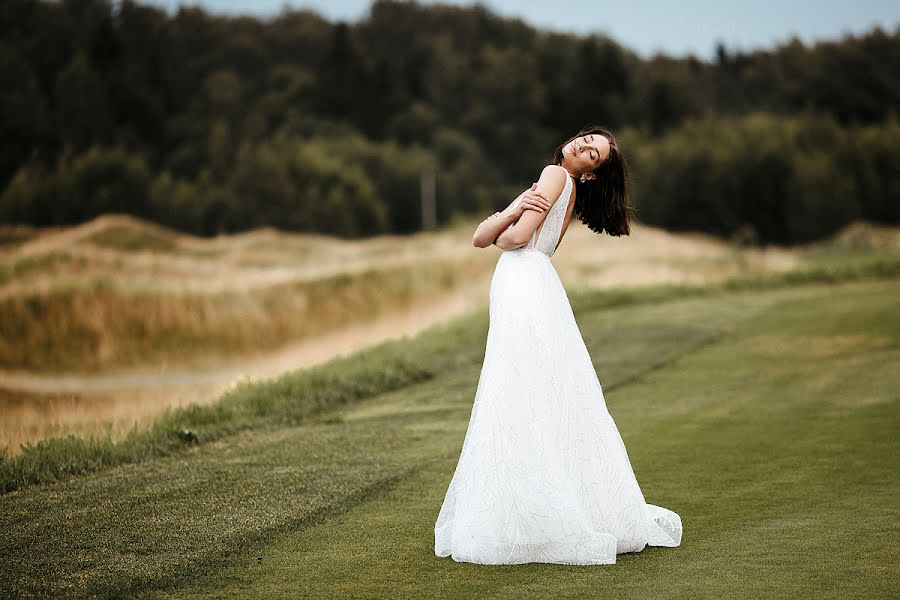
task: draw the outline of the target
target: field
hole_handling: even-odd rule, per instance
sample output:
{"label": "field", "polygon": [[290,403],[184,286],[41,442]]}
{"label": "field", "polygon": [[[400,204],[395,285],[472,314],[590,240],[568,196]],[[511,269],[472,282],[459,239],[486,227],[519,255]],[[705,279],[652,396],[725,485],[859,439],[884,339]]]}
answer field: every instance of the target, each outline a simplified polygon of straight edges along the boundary
{"label": "field", "polygon": [[[95,433],[112,424],[111,434],[120,440],[135,423],[146,426],[166,408],[213,401],[237,382],[274,376],[346,354],[384,340],[408,335],[486,306],[489,281],[499,250],[472,248],[471,235],[476,223],[466,222],[409,237],[385,236],[355,241],[266,230],[208,239],[192,237],[123,215],[108,215],[76,227],[54,229],[0,228],[0,433],[0,445],[17,454],[20,444],[67,433]],[[673,234],[638,224],[629,238],[597,236],[575,221],[554,260],[567,289],[603,289],[671,283],[703,284],[734,276],[781,272],[810,264],[816,249],[748,248],[697,234]],[[866,256],[899,246],[899,230],[860,225],[841,234],[837,239],[861,238]]]}
{"label": "field", "polygon": [[[900,275],[896,258],[872,262],[846,246],[808,259],[824,269],[723,283],[571,292],[577,319],[646,499],[679,512],[685,528],[682,546],[619,556],[617,565],[590,567],[535,565],[492,567],[464,564],[433,556],[433,525],[460,451],[483,355],[488,314],[480,310],[407,339],[392,341],[279,379],[240,385],[217,403],[168,415],[154,437],[130,440],[129,455],[78,443],[56,447],[85,460],[62,457],[51,444],[0,467],[7,492],[0,497],[0,596],[76,596],[170,598],[544,598],[548,597],[687,598],[891,598],[900,593],[896,456],[899,450]],[[201,443],[164,447],[176,423],[190,427]],[[102,449],[115,460],[99,460]]]}

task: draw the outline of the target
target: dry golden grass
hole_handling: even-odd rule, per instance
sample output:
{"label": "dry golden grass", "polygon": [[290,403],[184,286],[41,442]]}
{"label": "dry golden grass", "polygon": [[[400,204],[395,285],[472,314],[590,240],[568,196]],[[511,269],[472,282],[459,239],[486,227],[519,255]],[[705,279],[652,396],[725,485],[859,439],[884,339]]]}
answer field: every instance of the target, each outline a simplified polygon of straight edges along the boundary
{"label": "dry golden grass", "polygon": [[554,259],[558,271],[565,284],[597,288],[604,288],[625,285],[652,285],[660,283],[710,283],[738,275],[789,270],[797,266],[798,259],[796,250],[775,246],[758,248],[737,246],[708,235],[696,233],[673,233],[639,224],[634,227],[631,236],[614,238],[606,235],[598,236],[577,221],[572,223]]}
{"label": "dry golden grass", "polygon": [[[0,227],[0,408],[0,447],[65,431],[85,431],[111,422],[123,427],[154,417],[164,406],[211,401],[235,378],[273,376],[281,372],[321,362],[389,338],[408,335],[487,304],[490,278],[500,250],[474,248],[470,243],[476,220],[410,236],[386,236],[350,241],[319,235],[285,233],[272,229],[200,239],[124,215],[107,215],[79,226],[63,228]],[[635,223],[631,237],[598,236],[574,220],[553,260],[567,288],[715,282],[737,275],[795,269],[805,249],[741,247],[703,234],[674,234]],[[857,224],[844,230],[828,247],[900,249],[900,229]]]}
{"label": "dry golden grass", "polygon": [[290,341],[326,333],[341,326],[362,323],[441,296],[486,276],[490,257],[486,254],[475,258],[454,252],[454,236],[447,232],[422,234],[414,245],[392,235],[353,243],[320,236],[286,234],[271,230],[207,239],[181,235],[131,217],[105,216],[82,226],[40,234],[2,254],[0,269],[0,327],[5,333],[0,349],[0,366],[6,369],[87,371],[165,363],[174,359],[199,366],[218,364],[223,357],[275,349]]}

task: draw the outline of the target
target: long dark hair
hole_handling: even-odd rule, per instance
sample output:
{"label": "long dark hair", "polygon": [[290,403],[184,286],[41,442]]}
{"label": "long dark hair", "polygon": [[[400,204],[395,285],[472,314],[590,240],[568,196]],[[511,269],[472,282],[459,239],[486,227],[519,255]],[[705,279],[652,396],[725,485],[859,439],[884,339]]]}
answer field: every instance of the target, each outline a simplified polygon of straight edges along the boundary
{"label": "long dark hair", "polygon": [[608,139],[610,146],[609,157],[593,171],[596,178],[584,181],[576,180],[576,198],[573,214],[577,217],[594,232],[601,234],[605,231],[610,236],[630,235],[630,222],[634,209],[630,204],[630,182],[628,165],[613,135],[603,127],[593,125],[583,129],[558,147],[554,155],[555,164],[561,165],[563,158],[563,148],[573,139],[589,134],[602,135]]}

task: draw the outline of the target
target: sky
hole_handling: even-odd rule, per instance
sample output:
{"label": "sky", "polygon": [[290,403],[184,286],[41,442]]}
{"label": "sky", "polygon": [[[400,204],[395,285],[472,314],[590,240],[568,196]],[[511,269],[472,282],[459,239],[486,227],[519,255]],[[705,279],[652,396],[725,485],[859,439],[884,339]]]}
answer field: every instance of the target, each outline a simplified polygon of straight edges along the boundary
{"label": "sky", "polygon": [[[756,0],[752,2],[740,0],[574,0],[482,0],[481,4],[496,14],[519,18],[538,28],[580,34],[603,33],[646,58],[658,50],[674,56],[694,55],[702,59],[713,59],[717,41],[722,41],[729,50],[747,51],[760,48],[771,48],[787,42],[794,35],[808,45],[820,40],[838,39],[846,34],[862,34],[877,25],[890,32],[900,25],[900,0]],[[247,14],[263,17],[275,15],[284,7],[311,9],[333,21],[355,21],[367,16],[370,1],[363,0],[140,0],[174,12],[180,4],[200,5],[211,12],[230,14]],[[471,5],[475,2],[443,1],[448,4]],[[431,0],[420,0],[420,4],[433,4]]]}

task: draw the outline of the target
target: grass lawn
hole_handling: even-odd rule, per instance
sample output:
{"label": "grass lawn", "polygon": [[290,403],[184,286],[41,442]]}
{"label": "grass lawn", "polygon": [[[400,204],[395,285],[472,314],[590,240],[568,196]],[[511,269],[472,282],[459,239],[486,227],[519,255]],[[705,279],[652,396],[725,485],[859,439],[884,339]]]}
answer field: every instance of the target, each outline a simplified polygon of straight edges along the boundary
{"label": "grass lawn", "polygon": [[[619,598],[887,598],[900,596],[900,480],[896,473],[900,403],[900,278],[736,291],[579,311],[577,317],[646,500],[679,512],[684,524],[683,546],[619,555],[617,565],[589,566],[544,565],[486,566],[460,563],[433,555],[433,525],[459,454],[480,370],[480,361],[465,360],[433,377],[330,409],[296,426],[270,425],[240,432],[171,456],[110,468],[64,481],[28,486],[0,497],[0,596],[77,596],[171,598],[476,598],[614,597]],[[485,320],[478,316],[469,325],[476,334],[459,338],[461,355],[483,353]]]}

